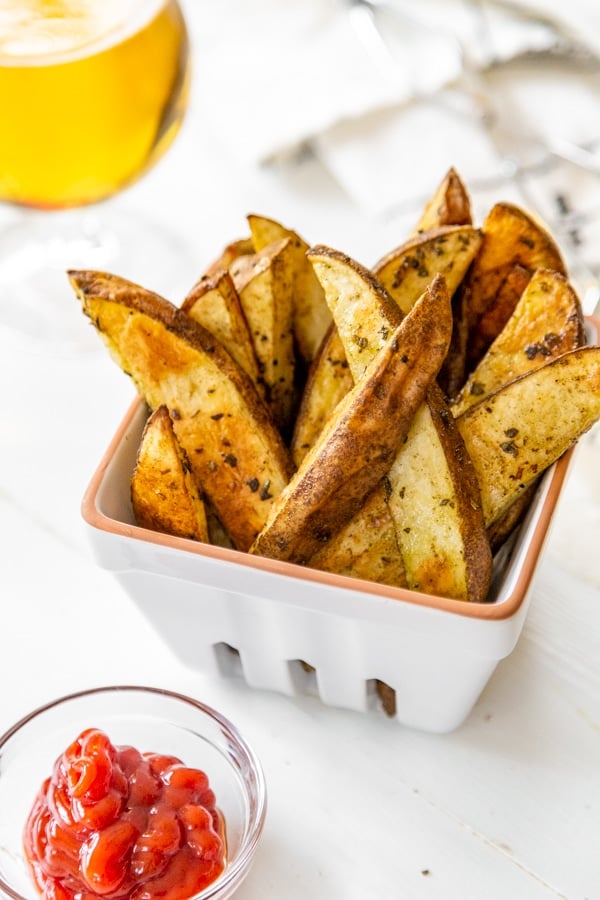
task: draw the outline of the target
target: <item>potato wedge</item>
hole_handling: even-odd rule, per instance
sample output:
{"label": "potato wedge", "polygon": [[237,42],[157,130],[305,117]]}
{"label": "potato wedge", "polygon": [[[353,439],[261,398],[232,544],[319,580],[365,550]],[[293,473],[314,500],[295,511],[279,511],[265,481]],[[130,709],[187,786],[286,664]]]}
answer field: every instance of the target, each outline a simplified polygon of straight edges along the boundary
{"label": "potato wedge", "polygon": [[[298,466],[317,438],[327,419],[340,401],[360,377],[367,364],[385,341],[391,328],[398,324],[402,317],[396,306],[370,272],[338,251],[324,246],[316,246],[308,251],[307,255],[326,297],[328,308],[335,309],[340,322],[331,325],[317,357],[312,366],[303,394],[291,443],[294,462]],[[349,369],[344,345],[345,341],[351,341],[364,362],[356,367],[354,374]],[[378,338],[367,348],[367,334],[375,334]],[[347,303],[347,292],[351,292],[357,306]],[[346,332],[344,340],[340,337],[339,328]],[[340,266],[344,276],[339,278]],[[333,276],[328,275],[331,268]]]}
{"label": "potato wedge", "polygon": [[189,460],[177,441],[167,406],[161,405],[150,415],[144,429],[131,482],[131,499],[136,522],[141,527],[180,537],[206,542],[208,538],[207,516],[204,504],[192,475]]}
{"label": "potato wedge", "polygon": [[247,216],[255,249],[259,251],[278,240],[289,238],[294,259],[293,296],[293,328],[299,352],[306,364],[310,364],[317,354],[331,322],[331,316],[324,297],[323,290],[306,257],[309,246],[295,231],[289,229],[272,219],[254,214]]}
{"label": "potato wedge", "polygon": [[465,186],[460,177],[454,168],[451,167],[426,205],[412,233],[423,233],[447,225],[472,225],[472,219],[470,198]]}
{"label": "potato wedge", "polygon": [[[375,521],[386,522],[382,509],[387,501],[394,524],[407,585],[414,589],[480,603],[486,597],[492,570],[491,553],[483,521],[477,478],[441,392],[432,386],[386,476],[386,490],[381,489],[372,499]],[[315,248],[308,254],[322,283],[355,381],[359,381],[364,367],[371,360],[400,314],[389,302],[389,297],[373,279],[365,277],[365,287],[360,291],[360,270],[351,268],[343,254],[323,248]],[[364,512],[359,510],[351,526],[356,533],[369,528]],[[380,537],[371,527],[368,532],[374,541]],[[444,281],[438,275],[431,290]]]}
{"label": "potato wedge", "polygon": [[[539,269],[533,275],[516,306],[511,317],[469,378],[457,400],[451,407],[455,418],[516,377],[529,371],[568,351],[582,346],[584,342],[583,316],[579,299],[565,277],[551,270]],[[520,494],[506,512],[487,530],[492,552],[496,552],[520,522],[531,501],[537,482],[533,482],[524,493]]]}
{"label": "potato wedge", "polygon": [[214,337],[184,312],[159,296],[117,276],[91,271],[71,271],[68,276],[84,310],[104,340],[115,360],[132,378],[138,390],[153,410],[165,404],[169,409],[176,437],[188,456],[197,483],[213,504],[221,521],[238,549],[247,550],[267,519],[270,507],[289,479],[291,460],[266,408],[260,399],[252,382]]}
{"label": "potato wedge", "polygon": [[377,279],[404,313],[408,312],[436,274],[444,276],[449,294],[453,295],[463,279],[481,244],[481,232],[469,225],[457,226],[444,226],[423,234],[419,234],[386,255],[375,264],[373,271]]}
{"label": "potato wedge", "polygon": [[263,396],[264,388],[259,372],[259,367],[247,322],[236,289],[228,272],[221,270],[211,277],[205,276],[196,283],[183,301],[181,308],[218,339],[232,357],[250,377]]}
{"label": "potato wedge", "polygon": [[536,269],[548,268],[566,276],[566,269],[560,252],[549,232],[525,211],[509,203],[498,203],[490,211],[483,225],[483,242],[464,285],[467,340],[466,345],[465,376],[473,369],[509,319],[524,288]]}
{"label": "potato wedge", "polygon": [[[470,199],[465,186],[455,170],[451,168],[426,206],[420,219],[413,230],[413,235],[432,231],[437,228],[448,225],[472,225],[472,219]],[[455,291],[452,298],[454,325],[451,343],[448,353],[438,377],[438,382],[446,391],[457,382],[458,387],[464,382],[464,365],[466,342],[466,331],[462,324],[463,316],[462,312],[463,306],[461,291]]]}
{"label": "potato wedge", "polygon": [[269,245],[258,253],[239,257],[229,269],[248,323],[261,375],[267,390],[267,401],[277,425],[284,433],[290,425],[295,401],[295,388],[294,383],[295,361],[293,338],[293,302],[294,248],[288,238]]}
{"label": "potato wedge", "polygon": [[403,439],[429,384],[434,378],[445,355],[450,337],[451,324],[450,303],[442,283],[434,298],[426,294],[397,328],[389,332],[387,341],[368,367],[363,377],[337,407],[319,438],[288,485],[276,501],[266,524],[251,549],[253,553],[306,564],[322,544],[331,538],[358,510],[371,490],[385,474],[399,444]]}
{"label": "potato wedge", "polygon": [[[483,521],[479,487],[474,468],[454,427],[450,423],[451,417],[440,391],[433,386],[416,414],[413,424],[384,481],[373,490],[368,501],[332,540],[330,550],[327,545],[312,558],[309,565],[328,571],[336,571],[339,565],[342,573],[472,602],[485,602],[490,581],[492,561],[489,540]],[[395,557],[390,524],[396,537],[399,556]],[[355,569],[352,564],[352,554],[360,552]]]}
{"label": "potato wedge", "polygon": [[479,487],[475,471],[440,389],[433,384],[427,392],[427,402],[422,405],[388,474],[387,502],[396,525],[396,532],[403,559],[408,585],[411,589],[472,602],[485,602],[492,574],[492,556],[483,520]]}
{"label": "potato wedge", "polygon": [[541,365],[555,357],[584,344],[584,324],[580,301],[572,287],[564,276],[550,270],[540,269],[535,272],[518,302],[510,318],[466,382],[456,402],[451,405],[454,417],[461,415],[468,408],[516,377]]}
{"label": "potato wedge", "polygon": [[332,323],[310,369],[297,414],[290,447],[295,466],[299,467],[305,455],[317,439],[331,413],[343,397],[352,389],[354,381],[347,362],[343,345],[336,328]]}
{"label": "potato wedge", "polygon": [[456,421],[478,476],[486,525],[491,527],[521,493],[587,431],[600,417],[600,347],[584,347],[564,354],[538,368],[519,377],[462,414]]}
{"label": "potato wedge", "polygon": [[233,263],[241,257],[254,254],[255,250],[252,238],[249,236],[231,242],[224,248],[222,252],[206,269],[205,274],[208,278],[214,275],[223,270],[228,270]]}
{"label": "potato wedge", "polygon": [[401,323],[403,316],[397,305],[371,271],[356,262],[340,251],[321,245],[310,248],[307,255],[323,288],[327,304],[332,314],[355,383],[359,381],[376,354],[388,340],[390,332]]}

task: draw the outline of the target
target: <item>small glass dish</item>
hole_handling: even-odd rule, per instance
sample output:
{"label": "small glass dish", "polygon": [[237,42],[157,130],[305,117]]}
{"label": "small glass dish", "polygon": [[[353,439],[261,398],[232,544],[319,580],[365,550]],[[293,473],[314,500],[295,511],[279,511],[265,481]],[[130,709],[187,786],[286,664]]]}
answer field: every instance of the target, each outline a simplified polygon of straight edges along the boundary
{"label": "small glass dish", "polygon": [[207,773],[226,825],[227,863],[223,872],[215,882],[194,896],[193,900],[225,900],[233,895],[249,871],[262,833],[266,811],[266,788],[261,766],[253,751],[231,723],[215,710],[191,698],[165,690],[139,686],[109,686],[71,694],[39,708],[22,719],[0,737],[0,897],[15,900],[36,900],[39,896],[29,873],[22,847],[23,828],[37,792],[44,779],[51,774],[54,762],[83,729],[92,727],[104,730],[114,745],[130,744],[143,752],[162,753],[177,756],[188,766],[201,769]]}

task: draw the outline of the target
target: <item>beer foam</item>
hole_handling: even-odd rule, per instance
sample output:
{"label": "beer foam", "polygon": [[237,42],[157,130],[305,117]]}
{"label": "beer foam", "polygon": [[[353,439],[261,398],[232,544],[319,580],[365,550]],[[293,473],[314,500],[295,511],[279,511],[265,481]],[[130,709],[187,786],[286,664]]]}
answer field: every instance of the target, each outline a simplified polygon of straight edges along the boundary
{"label": "beer foam", "polygon": [[166,5],[167,0],[0,0],[0,65],[32,65],[65,62],[99,52],[137,32]]}

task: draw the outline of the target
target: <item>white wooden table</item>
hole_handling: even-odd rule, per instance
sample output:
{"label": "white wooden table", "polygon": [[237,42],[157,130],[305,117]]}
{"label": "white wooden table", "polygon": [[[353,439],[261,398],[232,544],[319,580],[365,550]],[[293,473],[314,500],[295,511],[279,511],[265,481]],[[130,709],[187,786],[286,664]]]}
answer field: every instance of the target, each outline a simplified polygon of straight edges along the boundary
{"label": "white wooden table", "polygon": [[[536,584],[530,616],[515,652],[501,663],[466,723],[452,735],[438,736],[412,732],[376,714],[363,715],[325,708],[316,698],[292,699],[248,689],[241,680],[219,680],[187,670],[172,656],[110,575],[96,568],[87,545],[78,508],[85,486],[134,392],[100,346],[80,354],[65,354],[0,332],[0,599],[0,732],[37,705],[71,691],[111,683],[143,683],[189,693],[220,709],[237,724],[262,758],[270,793],[266,832],[254,868],[239,893],[240,900],[362,900],[369,897],[439,900],[553,900],[597,900],[600,896],[600,581],[596,556],[600,538],[600,497],[591,498],[587,478],[600,464],[600,447],[587,446],[571,477]],[[251,210],[278,217],[313,241],[330,243],[369,263],[392,244],[392,227],[366,222],[316,164],[307,162],[285,174],[236,166],[205,134],[197,102],[173,150],[148,177],[116,202],[164,220],[195,247],[187,274],[191,282],[227,241],[245,233],[244,215]],[[194,0],[187,0],[191,23],[201,25]]]}

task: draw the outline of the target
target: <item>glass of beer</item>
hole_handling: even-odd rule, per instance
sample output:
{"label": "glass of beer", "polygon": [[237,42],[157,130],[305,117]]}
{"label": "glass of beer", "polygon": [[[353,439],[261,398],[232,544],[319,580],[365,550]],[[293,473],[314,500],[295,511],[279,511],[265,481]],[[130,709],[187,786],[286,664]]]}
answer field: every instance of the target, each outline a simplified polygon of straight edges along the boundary
{"label": "glass of beer", "polygon": [[[101,216],[90,216],[90,206],[113,196],[143,175],[170,145],[181,123],[187,103],[189,80],[189,55],[186,25],[177,0],[0,0],[0,201],[22,207],[22,216],[0,236],[0,320],[18,326],[21,315],[24,331],[43,331],[52,325],[39,310],[39,284],[48,285],[45,270],[90,265],[128,251],[127,240],[112,233]],[[132,229],[139,242],[144,242],[144,224]],[[88,262],[79,258],[85,245],[93,249]],[[153,242],[147,242],[143,252],[148,260],[152,259]],[[168,238],[162,245],[166,254],[170,245]],[[75,208],[79,213],[56,212]]]}

